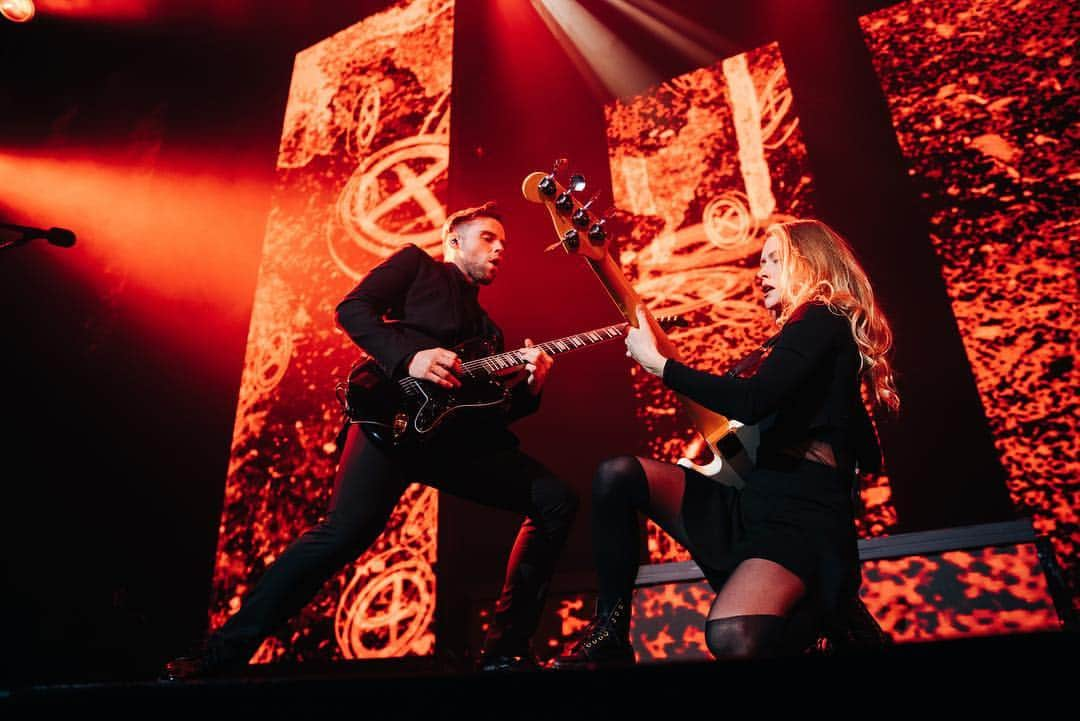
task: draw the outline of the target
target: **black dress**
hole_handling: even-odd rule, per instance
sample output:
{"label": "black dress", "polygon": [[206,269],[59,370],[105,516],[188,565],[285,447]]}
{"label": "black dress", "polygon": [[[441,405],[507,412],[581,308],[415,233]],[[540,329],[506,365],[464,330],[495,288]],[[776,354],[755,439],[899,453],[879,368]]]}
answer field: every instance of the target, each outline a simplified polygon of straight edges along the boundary
{"label": "black dress", "polygon": [[[795,611],[808,617],[806,622],[827,627],[837,620],[854,598],[861,580],[854,520],[854,464],[868,471],[880,466],[880,454],[859,390],[860,357],[847,319],[821,303],[808,303],[795,311],[779,333],[769,353],[750,376],[708,374],[669,359],[663,373],[664,384],[708,408],[743,423],[760,425],[761,435],[757,464],[741,490],[720,484],[687,469],[683,516],[692,554],[717,592],[737,565],[750,557],[772,560],[800,577],[808,591]],[[813,440],[830,443],[839,467],[835,468],[803,458],[798,450]]]}

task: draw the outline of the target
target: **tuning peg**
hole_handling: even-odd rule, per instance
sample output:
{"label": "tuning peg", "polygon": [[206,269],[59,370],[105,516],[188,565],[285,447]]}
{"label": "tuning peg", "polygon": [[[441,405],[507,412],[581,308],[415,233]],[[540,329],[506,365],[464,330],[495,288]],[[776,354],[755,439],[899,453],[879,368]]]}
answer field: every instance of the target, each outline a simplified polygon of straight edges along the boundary
{"label": "tuning peg", "polygon": [[588,232],[588,239],[595,245],[601,245],[606,238],[606,231],[605,229],[606,223],[616,211],[616,207],[611,207],[604,213],[602,217],[590,226]]}
{"label": "tuning peg", "polygon": [[542,194],[549,196],[554,195],[557,189],[555,181],[552,175],[547,175],[542,178],[538,184],[538,188]]}
{"label": "tuning peg", "polygon": [[576,173],[571,176],[568,188],[556,199],[556,207],[562,212],[569,212],[573,207],[573,203],[572,194],[584,190],[586,186],[586,181],[584,175]]}
{"label": "tuning peg", "polygon": [[588,237],[591,242],[596,245],[601,245],[606,238],[606,233],[604,229],[604,220],[602,219],[595,223],[589,228]]}
{"label": "tuning peg", "polygon": [[552,172],[543,177],[537,186],[543,195],[551,196],[555,195],[557,189],[557,185],[554,177],[565,168],[568,163],[567,158],[560,158],[555,161]]}
{"label": "tuning peg", "polygon": [[572,228],[563,233],[563,241],[567,247],[573,250],[577,249],[580,244],[580,237],[578,231]]}
{"label": "tuning peg", "polygon": [[568,189],[560,193],[555,202],[556,208],[561,212],[565,213],[570,211],[573,207],[572,191]]}
{"label": "tuning peg", "polygon": [[574,212],[572,219],[575,225],[583,229],[588,227],[591,218],[588,212],[589,209],[600,195],[599,190],[582,206]]}

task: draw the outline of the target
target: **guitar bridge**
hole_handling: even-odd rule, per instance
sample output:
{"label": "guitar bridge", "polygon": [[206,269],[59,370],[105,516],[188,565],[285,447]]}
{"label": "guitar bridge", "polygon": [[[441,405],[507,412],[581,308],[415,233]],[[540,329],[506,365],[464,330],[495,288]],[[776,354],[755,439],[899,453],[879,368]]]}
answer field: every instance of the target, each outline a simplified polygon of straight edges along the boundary
{"label": "guitar bridge", "polygon": [[395,440],[399,439],[407,432],[409,425],[409,416],[404,412],[397,412],[393,419],[392,429]]}

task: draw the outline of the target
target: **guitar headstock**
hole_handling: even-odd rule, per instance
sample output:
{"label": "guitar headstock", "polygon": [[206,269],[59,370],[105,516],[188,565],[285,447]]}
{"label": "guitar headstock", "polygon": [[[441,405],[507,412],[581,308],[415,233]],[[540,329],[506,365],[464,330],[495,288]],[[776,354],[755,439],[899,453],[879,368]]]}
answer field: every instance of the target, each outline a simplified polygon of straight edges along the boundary
{"label": "guitar headstock", "polygon": [[544,205],[553,221],[560,244],[569,254],[580,254],[597,261],[603,260],[608,251],[609,240],[606,228],[607,215],[598,217],[589,210],[598,194],[583,204],[573,195],[585,189],[585,177],[579,174],[571,175],[569,187],[563,186],[556,177],[565,167],[566,159],[559,159],[550,173],[533,172],[523,180],[522,193],[527,200]]}

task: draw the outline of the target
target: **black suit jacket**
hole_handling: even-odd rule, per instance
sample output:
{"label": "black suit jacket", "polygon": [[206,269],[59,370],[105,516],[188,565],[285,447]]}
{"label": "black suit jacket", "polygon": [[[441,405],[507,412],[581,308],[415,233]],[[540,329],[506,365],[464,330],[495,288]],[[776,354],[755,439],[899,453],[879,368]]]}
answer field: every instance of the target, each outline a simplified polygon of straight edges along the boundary
{"label": "black suit jacket", "polygon": [[[436,347],[451,348],[467,340],[481,337],[491,339],[497,353],[504,349],[503,333],[478,303],[478,286],[471,284],[455,264],[438,262],[416,245],[410,244],[401,249],[371,271],[336,307],[336,321],[353,341],[373,357],[389,376],[396,379],[404,377],[413,356],[419,351]],[[514,420],[537,410],[541,398],[530,393],[523,382],[513,390],[511,406],[506,420]]]}

